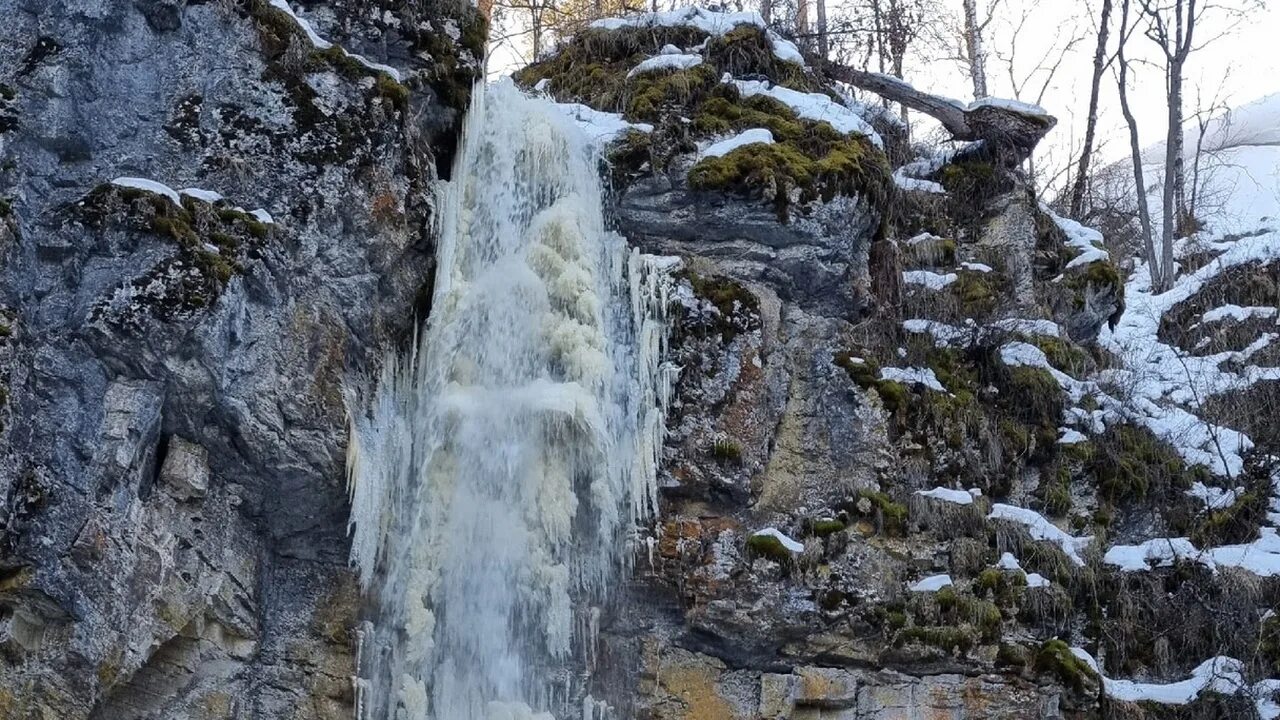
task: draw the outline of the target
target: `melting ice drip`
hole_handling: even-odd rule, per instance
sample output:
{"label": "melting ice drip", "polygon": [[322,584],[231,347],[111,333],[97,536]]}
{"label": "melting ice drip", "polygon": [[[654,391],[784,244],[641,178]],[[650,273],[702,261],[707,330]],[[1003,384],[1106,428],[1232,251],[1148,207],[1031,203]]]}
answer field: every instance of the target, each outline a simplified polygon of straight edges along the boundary
{"label": "melting ice drip", "polygon": [[574,629],[594,625],[595,609],[630,557],[636,527],[656,505],[655,472],[670,382],[663,360],[670,278],[652,259],[629,250],[621,237],[604,229],[596,159],[579,130],[544,101],[526,97],[508,83],[475,94],[454,176],[442,204],[439,262],[432,313],[414,354],[386,366],[375,398],[355,412],[348,461],[352,495],[353,557],[374,616],[362,631],[357,713],[371,720],[489,720],[551,717],[576,660],[586,658],[593,639]]}

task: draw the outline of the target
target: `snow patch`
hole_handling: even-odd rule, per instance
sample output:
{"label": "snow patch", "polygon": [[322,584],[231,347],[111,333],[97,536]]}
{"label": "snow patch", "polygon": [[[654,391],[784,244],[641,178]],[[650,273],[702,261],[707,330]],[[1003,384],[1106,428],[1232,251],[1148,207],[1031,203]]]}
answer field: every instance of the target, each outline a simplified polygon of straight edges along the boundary
{"label": "snow patch", "polygon": [[653,131],[653,126],[646,123],[631,123],[623,119],[622,115],[600,111],[579,103],[553,103],[558,110],[573,120],[592,142],[598,145],[606,144],[616,139],[627,130],[632,129],[647,133]]}
{"label": "snow patch", "polygon": [[953,584],[949,575],[945,574],[940,574],[927,577],[912,585],[909,589],[912,592],[936,592]]}
{"label": "snow patch", "polygon": [[880,379],[903,383],[909,386],[919,383],[936,392],[946,392],[945,388],[941,385],[932,369],[908,367],[907,368],[885,367],[881,369]]}
{"label": "snow patch", "polygon": [[754,25],[764,30],[775,56],[782,60],[803,65],[805,60],[796,45],[783,38],[767,26],[760,14],[755,12],[719,12],[691,6],[668,11],[641,13],[625,17],[600,19],[591,23],[590,27],[608,30],[614,30],[632,27],[692,27],[717,37],[725,34],[742,24]]}
{"label": "snow patch", "polygon": [[[662,70],[684,70],[702,64],[702,56],[695,54],[677,54],[661,54],[643,60],[628,72],[626,77],[629,79],[637,75]],[[671,49],[674,46],[666,46]]]}
{"label": "snow patch", "polygon": [[802,553],[804,549],[804,545],[773,527],[768,527],[753,533],[753,537],[771,537],[776,539],[784,548],[793,553]]}
{"label": "snow patch", "polygon": [[720,157],[741,147],[753,144],[773,144],[775,141],[770,131],[763,128],[752,128],[744,131],[733,137],[712,144],[700,152],[699,157]]}
{"label": "snow patch", "polygon": [[974,497],[970,492],[962,490],[958,490],[942,487],[936,487],[930,490],[918,490],[915,494],[961,505],[971,505],[974,501]]}
{"label": "snow patch", "polygon": [[765,95],[785,104],[797,113],[800,117],[816,121],[826,121],[838,132],[859,134],[867,137],[878,148],[883,148],[883,142],[878,133],[855,111],[837,102],[827,95],[820,93],[806,93],[775,85],[771,85],[767,81],[735,80],[727,72],[722,78],[722,82],[736,86],[743,96]]}
{"label": "snow patch", "polygon": [[1054,525],[1040,514],[1032,510],[1005,504],[997,503],[992,506],[988,519],[1002,519],[1017,523],[1026,527],[1031,537],[1036,540],[1044,540],[1057,544],[1070,559],[1079,566],[1083,566],[1084,562],[1080,554],[1092,541],[1092,536],[1076,537],[1069,534]]}
{"label": "snow patch", "polygon": [[941,274],[925,270],[903,271],[903,282],[914,285],[920,285],[932,290],[940,290],[958,280],[958,275],[954,273]]}

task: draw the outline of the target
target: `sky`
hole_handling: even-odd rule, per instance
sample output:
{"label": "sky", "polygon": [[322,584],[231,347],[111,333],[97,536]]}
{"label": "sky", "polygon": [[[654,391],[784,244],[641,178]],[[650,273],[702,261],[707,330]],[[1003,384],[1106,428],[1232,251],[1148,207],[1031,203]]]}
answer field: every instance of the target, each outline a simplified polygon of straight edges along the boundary
{"label": "sky", "polygon": [[[1002,0],[987,36],[989,90],[993,96],[1014,97],[1008,59],[1012,49],[1014,77],[1025,84],[1021,100],[1034,102],[1048,73],[1034,70],[1044,60],[1051,65],[1074,36],[1080,38],[1065,55],[1039,103],[1059,119],[1059,123],[1038,149],[1037,170],[1044,185],[1077,155],[1087,112],[1098,0]],[[1188,118],[1195,112],[1200,97],[1205,106],[1232,107],[1280,91],[1280,0],[1264,0],[1229,24],[1223,11],[1209,10],[1196,36],[1209,42],[1189,59],[1185,80],[1185,107]],[[1162,141],[1165,132],[1164,79],[1151,41],[1139,36],[1132,39],[1129,54],[1136,61],[1129,99],[1138,122],[1143,147]],[[943,51],[922,47],[905,69],[905,79],[920,89],[965,100],[972,100],[972,86],[960,65],[942,58]],[[1102,141],[1097,154],[1102,163],[1121,160],[1128,154],[1127,133],[1119,107],[1114,74],[1103,80],[1098,135]],[[490,60],[490,77],[510,73],[523,62],[508,48],[494,47]],[[959,16],[962,0],[936,0],[943,9]],[[842,6],[839,0],[828,0],[829,16],[838,16]],[[1222,4],[1239,8],[1252,0],[1220,0]],[[977,0],[982,13],[991,0]]]}

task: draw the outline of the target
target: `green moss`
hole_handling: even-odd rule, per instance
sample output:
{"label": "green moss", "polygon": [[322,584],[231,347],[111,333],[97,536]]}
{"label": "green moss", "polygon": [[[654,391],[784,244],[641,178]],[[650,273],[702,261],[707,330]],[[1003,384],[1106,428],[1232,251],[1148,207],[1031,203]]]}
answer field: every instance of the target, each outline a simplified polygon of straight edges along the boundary
{"label": "green moss", "polygon": [[1267,672],[1273,676],[1280,674],[1280,614],[1272,613],[1270,617],[1263,621],[1259,635],[1259,656],[1268,668]]}
{"label": "green moss", "polygon": [[1019,645],[1006,643],[1001,643],[997,651],[996,660],[996,665],[1001,667],[1014,668],[1025,668],[1030,659],[1028,651],[1023,647]]}
{"label": "green moss", "polygon": [[1061,518],[1071,511],[1072,501],[1070,489],[1071,481],[1071,473],[1066,467],[1060,464],[1053,464],[1042,469],[1039,492],[1040,498],[1044,504],[1045,511],[1050,515]]}
{"label": "green moss", "polygon": [[1094,439],[1095,454],[1086,467],[1097,478],[1099,494],[1110,503],[1141,500],[1154,491],[1185,490],[1204,471],[1189,469],[1173,448],[1157,438],[1148,429],[1130,424],[1110,426],[1104,434]]}
{"label": "green moss", "polygon": [[959,270],[957,274],[957,280],[947,288],[958,301],[959,307],[964,314],[970,317],[980,316],[992,312],[999,301],[999,293],[992,276],[996,273],[977,272],[968,270]]}
{"label": "green moss", "polygon": [[690,284],[695,296],[711,303],[717,309],[720,319],[718,328],[725,342],[731,342],[741,330],[745,328],[745,320],[759,316],[759,299],[742,285],[725,277],[702,275],[689,270],[682,275]]}
{"label": "green moss", "polygon": [[1256,538],[1260,527],[1266,517],[1270,495],[1267,484],[1263,483],[1262,487],[1254,488],[1240,495],[1231,506],[1209,512],[1198,524],[1190,535],[1193,542],[1199,547],[1208,547],[1226,544],[1246,543]]}
{"label": "green moss", "polygon": [[844,370],[853,382],[864,389],[869,388],[879,381],[880,369],[879,365],[873,360],[860,357],[849,351],[842,351],[834,357],[833,362]]}
{"label": "green moss", "polygon": [[1073,269],[1066,277],[1064,283],[1074,293],[1073,298],[1074,306],[1079,309],[1084,307],[1088,294],[1095,294],[1110,291],[1118,301],[1123,301],[1124,285],[1117,266],[1106,260],[1098,260]]}
{"label": "green moss", "polygon": [[1085,350],[1079,346],[1066,339],[1040,335],[1022,337],[1023,340],[1038,347],[1045,354],[1051,365],[1073,377],[1079,377],[1089,372],[1094,366],[1093,360]]}
{"label": "green moss", "polygon": [[809,530],[812,535],[819,537],[826,537],[845,530],[847,525],[841,520],[834,518],[823,518],[813,520],[809,526]]}
{"label": "green moss", "polygon": [[746,547],[749,554],[754,557],[762,557],[783,565],[788,565],[794,561],[793,553],[784,546],[779,538],[770,535],[752,535],[746,539]]}
{"label": "green moss", "polygon": [[802,65],[778,59],[763,29],[754,25],[744,24],[719,37],[713,37],[708,43],[706,54],[709,61],[721,72],[730,72],[734,77],[764,76],[781,86],[808,92],[822,91],[822,83],[810,75]]}
{"label": "green moss", "polygon": [[626,98],[624,115],[631,121],[659,121],[664,110],[696,105],[696,100],[704,96],[720,82],[713,65],[703,64],[685,70],[647,72],[634,76],[626,82],[625,91]]}
{"label": "green moss", "polygon": [[867,489],[859,489],[858,494],[859,499],[854,509],[865,517],[875,518],[885,533],[892,535],[902,535],[905,530],[908,508],[902,503],[894,502],[890,496],[883,492]]}
{"label": "green moss", "polygon": [[689,186],[696,190],[709,190],[756,194],[773,203],[781,219],[787,220],[794,198],[804,203],[820,199],[826,201],[836,196],[866,195],[874,202],[887,196],[889,171],[885,157],[863,136],[848,136],[841,139],[806,143],[776,142],[772,144],[757,143],[740,147],[722,156],[701,159],[689,172]]}
{"label": "green moss", "polygon": [[1043,642],[1035,657],[1034,668],[1037,672],[1051,674],[1059,680],[1077,691],[1083,691],[1088,683],[1097,676],[1086,663],[1074,655],[1066,643],[1056,638]]}
{"label": "green moss", "polygon": [[378,73],[375,82],[375,89],[378,95],[388,101],[399,111],[404,111],[408,104],[410,92],[408,87],[400,83],[385,73]]}
{"label": "green moss", "polygon": [[[607,154],[614,188],[622,187],[632,175],[640,172],[646,164],[653,164],[652,140],[650,134],[633,129],[628,129],[614,142],[610,144]],[[654,170],[662,169],[654,166]]]}
{"label": "green moss", "polygon": [[712,456],[718,461],[724,463],[738,463],[741,461],[742,453],[741,447],[736,443],[730,440],[723,439],[719,439],[714,442],[712,449]]}
{"label": "green moss", "polygon": [[312,50],[311,59],[315,67],[319,70],[329,66],[342,77],[349,80],[356,80],[371,72],[376,72],[368,68],[346,52],[343,48],[337,45],[332,45],[328,48]]}
{"label": "green moss", "polygon": [[939,648],[949,653],[967,654],[977,643],[974,632],[971,628],[964,626],[911,626],[903,629],[897,633],[893,644],[900,647],[905,644],[912,642]]}

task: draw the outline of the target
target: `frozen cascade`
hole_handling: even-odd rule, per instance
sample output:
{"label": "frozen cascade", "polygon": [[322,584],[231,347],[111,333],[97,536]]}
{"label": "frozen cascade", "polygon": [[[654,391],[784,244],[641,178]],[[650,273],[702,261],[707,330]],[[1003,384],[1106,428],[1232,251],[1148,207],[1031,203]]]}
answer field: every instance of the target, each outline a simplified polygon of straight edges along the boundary
{"label": "frozen cascade", "polygon": [[578,129],[552,106],[503,82],[475,95],[453,179],[441,200],[439,261],[431,315],[412,354],[387,361],[375,394],[348,393],[352,424],[348,463],[351,494],[352,556],[370,607],[361,634],[357,700],[359,716],[371,720],[514,720],[586,714],[596,701],[568,691],[591,659],[600,603],[634,556],[638,528],[656,507],[655,475],[673,369],[663,364],[670,286],[669,265],[628,249],[622,237],[604,228],[597,156]]}

